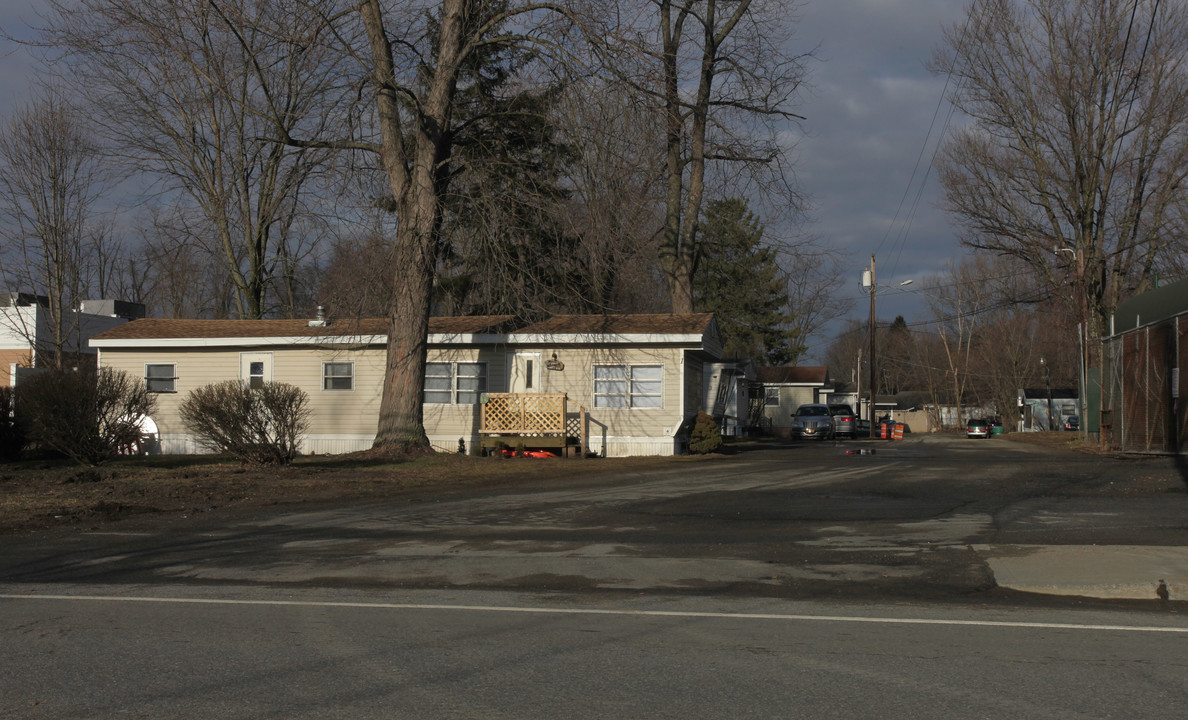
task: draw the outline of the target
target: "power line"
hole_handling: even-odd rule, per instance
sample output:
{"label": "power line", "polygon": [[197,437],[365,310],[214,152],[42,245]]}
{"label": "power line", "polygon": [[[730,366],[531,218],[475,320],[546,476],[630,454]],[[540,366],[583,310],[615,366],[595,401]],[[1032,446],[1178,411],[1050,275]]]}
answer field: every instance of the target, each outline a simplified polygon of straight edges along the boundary
{"label": "power line", "polygon": [[[891,222],[875,250],[876,254],[882,249],[893,232],[918,174],[929,145],[957,66],[963,56],[962,49],[974,18],[970,17],[962,27],[961,34],[956,45],[952,64],[945,70],[945,82],[933,113],[928,129],[902,197]],[[891,276],[895,275],[926,185],[937,155],[956,109],[953,105],[949,107],[935,143],[922,179],[918,185],[915,196],[893,244],[891,267]],[[978,8],[976,4],[971,7],[971,13]]]}

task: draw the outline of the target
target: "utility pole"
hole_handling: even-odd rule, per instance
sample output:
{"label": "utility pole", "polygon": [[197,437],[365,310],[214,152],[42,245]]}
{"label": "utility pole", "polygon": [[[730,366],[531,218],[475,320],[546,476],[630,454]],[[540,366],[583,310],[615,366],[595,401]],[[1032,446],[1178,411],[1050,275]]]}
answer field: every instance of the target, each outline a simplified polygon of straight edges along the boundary
{"label": "utility pole", "polygon": [[[862,350],[859,346],[857,353],[857,363],[854,375],[856,379],[856,393],[857,417],[861,419],[862,413],[861,403],[862,381]],[[857,428],[855,428],[855,438],[857,435]]]}
{"label": "utility pole", "polygon": [[870,408],[870,438],[878,437],[876,433],[876,401],[877,395],[876,372],[876,335],[875,330],[876,308],[876,285],[875,256],[872,252],[869,276],[870,299],[869,356],[869,378]]}

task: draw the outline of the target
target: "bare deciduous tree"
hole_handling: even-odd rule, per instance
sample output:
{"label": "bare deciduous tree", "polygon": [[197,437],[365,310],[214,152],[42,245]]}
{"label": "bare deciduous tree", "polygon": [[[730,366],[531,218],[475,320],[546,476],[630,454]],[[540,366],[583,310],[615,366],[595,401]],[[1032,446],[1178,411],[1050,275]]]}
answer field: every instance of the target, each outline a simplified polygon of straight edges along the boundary
{"label": "bare deciduous tree", "polygon": [[70,75],[78,91],[90,102],[92,126],[110,139],[114,152],[135,172],[159,179],[161,189],[180,202],[188,198],[200,222],[177,227],[172,236],[187,230],[186,246],[199,245],[219,259],[235,289],[236,315],[257,319],[271,311],[270,300],[290,314],[291,289],[278,286],[294,256],[306,252],[309,242],[294,229],[303,210],[302,197],[325,159],[325,153],[272,143],[274,121],[286,132],[315,129],[321,121],[332,72],[324,62],[320,45],[303,46],[293,42],[293,27],[304,20],[293,16],[291,3],[228,0],[223,5],[196,0],[84,0],[80,3],[48,0],[54,14],[46,39],[72,58]]}
{"label": "bare deciduous tree", "polygon": [[575,158],[569,167],[568,185],[573,191],[566,208],[570,230],[582,239],[579,250],[591,281],[593,296],[588,299],[593,307],[610,312],[661,312],[669,306],[658,260],[658,244],[663,223],[664,152],[660,137],[655,133],[660,117],[653,106],[638,102],[637,95],[621,82],[607,80],[571,88],[560,101],[558,123]]}
{"label": "bare deciduous tree", "polygon": [[1160,257],[1182,239],[1184,183],[1188,173],[1188,11],[1182,3],[1110,0],[980,0],[971,6],[966,22],[948,31],[945,47],[934,56],[933,68],[953,75],[952,102],[974,122],[953,134],[938,162],[946,205],[962,229],[962,241],[970,247],[1020,257],[1089,325],[1089,337],[1097,337],[1119,300],[1145,287]]}
{"label": "bare deciduous tree", "polygon": [[0,235],[5,240],[0,255],[0,272],[9,290],[24,291],[46,298],[44,305],[49,321],[44,331],[38,331],[35,316],[14,311],[4,313],[1,320],[30,342],[43,363],[58,366],[67,351],[79,350],[81,326],[74,310],[92,287],[94,270],[108,268],[113,249],[95,207],[109,179],[85,117],[56,87],[46,87],[0,130]]}
{"label": "bare deciduous tree", "polygon": [[200,240],[201,231],[194,226],[192,214],[183,209],[151,207],[141,214],[135,229],[140,241],[136,254],[127,258],[118,273],[120,298],[144,303],[151,307],[153,316],[173,318],[229,318],[235,315],[236,288],[220,257],[209,252],[209,246]]}
{"label": "bare deciduous tree", "polygon": [[800,119],[791,109],[804,74],[804,56],[789,53],[790,23],[795,10],[788,3],[759,0],[649,0],[645,3],[624,2],[619,15],[636,18],[608,36],[607,50],[618,73],[656,106],[663,125],[666,172],[665,220],[658,253],[668,286],[673,313],[693,312],[692,284],[697,228],[712,163],[727,166],[719,174],[737,181],[723,196],[738,194],[738,176],[750,172],[768,173],[762,189],[780,195],[785,206],[798,208],[801,201],[783,173],[787,149],[778,134],[787,121]]}
{"label": "bare deciduous tree", "polygon": [[790,327],[799,341],[798,354],[790,362],[794,364],[807,348],[810,339],[833,321],[845,316],[853,309],[853,303],[849,299],[837,297],[837,289],[846,272],[834,250],[822,246],[818,238],[810,237],[797,244],[783,244],[780,262],[786,270],[785,278],[792,312]]}
{"label": "bare deciduous tree", "polygon": [[[375,0],[353,2],[298,2],[290,11],[306,23],[304,36],[291,38],[298,47],[324,47],[336,57],[333,66],[356,89],[352,97],[341,97],[339,123],[309,132],[286,125],[284,107],[272,105],[273,137],[279,143],[302,149],[334,149],[376,156],[389,196],[384,200],[395,216],[391,303],[387,311],[388,327],[387,358],[375,447],[421,451],[429,447],[423,424],[422,396],[431,300],[442,239],[443,199],[457,169],[453,164],[454,142],[459,130],[455,103],[463,77],[494,48],[539,44],[550,19],[558,16],[560,5],[517,1],[441,0],[435,2],[390,4]],[[257,80],[266,85],[264,73],[257,73]]]}

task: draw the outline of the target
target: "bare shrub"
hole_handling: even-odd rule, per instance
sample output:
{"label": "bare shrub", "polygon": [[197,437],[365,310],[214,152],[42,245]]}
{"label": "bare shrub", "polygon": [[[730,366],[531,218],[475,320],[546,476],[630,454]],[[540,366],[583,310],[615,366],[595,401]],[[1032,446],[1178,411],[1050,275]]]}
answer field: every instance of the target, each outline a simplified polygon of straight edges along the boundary
{"label": "bare shrub", "polygon": [[308,429],[309,422],[308,395],[298,387],[285,383],[267,382],[255,390],[240,381],[230,380],[196,389],[187,396],[180,408],[182,419],[189,431],[198,436],[199,442],[213,450],[227,452],[246,463],[261,464],[288,464],[296,456],[299,439]]}
{"label": "bare shrub", "polygon": [[50,369],[22,380],[16,391],[17,420],[29,440],[45,449],[61,453],[82,464],[93,466],[115,457],[120,449],[140,439],[140,419],[155,410],[155,397],[149,393],[143,381],[111,368],[96,369],[84,367],[77,370]]}

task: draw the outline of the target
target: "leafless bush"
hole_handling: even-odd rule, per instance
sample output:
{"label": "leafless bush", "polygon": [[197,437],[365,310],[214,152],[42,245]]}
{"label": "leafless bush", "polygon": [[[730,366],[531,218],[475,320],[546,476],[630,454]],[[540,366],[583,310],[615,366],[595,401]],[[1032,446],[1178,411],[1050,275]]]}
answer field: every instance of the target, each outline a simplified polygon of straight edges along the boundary
{"label": "leafless bush", "polygon": [[52,369],[28,377],[18,386],[15,399],[18,422],[30,441],[46,449],[61,453],[82,464],[94,466],[115,457],[123,447],[139,439],[141,418],[152,413],[155,407],[155,397],[148,392],[144,382],[121,371],[108,368],[93,369],[84,367],[78,370]]}
{"label": "leafless bush", "polygon": [[231,380],[202,387],[189,393],[180,408],[182,418],[187,428],[198,437],[201,443],[214,450],[226,452],[247,463],[260,464],[288,464],[296,456],[299,439],[309,428],[308,394],[291,384],[269,382],[254,390],[241,381]]}

